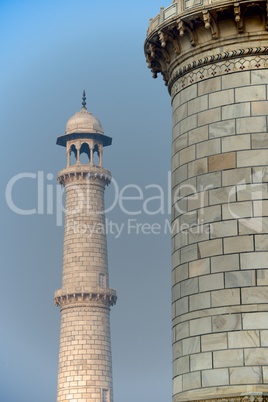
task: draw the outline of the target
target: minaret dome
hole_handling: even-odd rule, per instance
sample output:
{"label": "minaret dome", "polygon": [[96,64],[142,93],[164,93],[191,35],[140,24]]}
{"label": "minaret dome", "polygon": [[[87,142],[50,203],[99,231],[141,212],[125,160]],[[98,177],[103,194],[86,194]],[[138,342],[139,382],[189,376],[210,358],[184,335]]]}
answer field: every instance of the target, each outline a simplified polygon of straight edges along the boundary
{"label": "minaret dome", "polygon": [[82,109],[69,119],[66,125],[66,129],[65,134],[81,133],[85,133],[104,134],[104,131],[100,122],[95,116],[86,109],[82,107]]}

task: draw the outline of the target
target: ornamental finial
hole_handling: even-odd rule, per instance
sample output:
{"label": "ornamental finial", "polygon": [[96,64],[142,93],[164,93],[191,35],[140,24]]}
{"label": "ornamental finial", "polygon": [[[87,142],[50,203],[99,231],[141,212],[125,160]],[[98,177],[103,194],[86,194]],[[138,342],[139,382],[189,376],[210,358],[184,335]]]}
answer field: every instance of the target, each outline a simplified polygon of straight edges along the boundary
{"label": "ornamental finial", "polygon": [[83,90],[82,103],[82,108],[87,109],[86,106],[86,94],[85,90]]}

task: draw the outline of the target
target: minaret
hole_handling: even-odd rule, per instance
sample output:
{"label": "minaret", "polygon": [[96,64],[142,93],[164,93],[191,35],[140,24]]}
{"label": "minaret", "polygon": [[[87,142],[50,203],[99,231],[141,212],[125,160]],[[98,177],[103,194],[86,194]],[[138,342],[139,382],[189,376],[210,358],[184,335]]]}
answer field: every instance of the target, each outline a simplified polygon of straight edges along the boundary
{"label": "minaret", "polygon": [[[116,301],[116,293],[113,289],[109,288],[104,198],[105,186],[110,183],[111,175],[109,171],[103,168],[102,163],[103,147],[111,145],[112,139],[104,134],[103,128],[97,118],[87,111],[85,90],[83,96],[82,109],[67,121],[65,136],[57,137],[57,144],[66,147],[67,167],[58,173],[58,182],[65,187],[66,195],[66,210],[62,277],[62,288],[55,293],[55,305],[60,306],[61,314],[60,348],[59,355],[58,380],[57,402],[113,402],[112,366],[110,329],[110,308]],[[86,164],[81,164],[80,157],[85,152],[88,160]],[[71,153],[75,155],[75,163],[71,164]]]}
{"label": "minaret", "polygon": [[204,400],[247,401],[267,401],[268,389],[268,183],[268,128],[267,124],[268,104],[268,15],[267,1],[259,0],[173,0],[169,8],[162,7],[159,15],[151,19],[145,43],[146,58],[154,77],[161,72],[171,97],[173,123],[172,140],[172,268],[173,402]]}

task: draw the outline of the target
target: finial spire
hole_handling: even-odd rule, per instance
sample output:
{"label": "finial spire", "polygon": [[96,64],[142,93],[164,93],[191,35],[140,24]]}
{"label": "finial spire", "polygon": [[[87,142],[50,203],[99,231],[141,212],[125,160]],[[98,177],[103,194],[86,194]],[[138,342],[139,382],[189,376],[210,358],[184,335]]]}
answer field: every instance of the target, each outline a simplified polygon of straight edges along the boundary
{"label": "finial spire", "polygon": [[85,90],[83,90],[82,103],[82,108],[87,109],[86,106],[86,94]]}

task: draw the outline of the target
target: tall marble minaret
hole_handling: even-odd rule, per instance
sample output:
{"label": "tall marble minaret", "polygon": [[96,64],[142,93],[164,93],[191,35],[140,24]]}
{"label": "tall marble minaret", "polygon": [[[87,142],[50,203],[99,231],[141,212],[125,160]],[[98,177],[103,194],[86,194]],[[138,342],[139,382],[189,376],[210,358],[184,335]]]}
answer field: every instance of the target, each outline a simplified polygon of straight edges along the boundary
{"label": "tall marble minaret", "polygon": [[[100,122],[86,108],[85,91],[83,95],[82,109],[67,121],[65,135],[58,137],[57,144],[66,147],[67,167],[58,173],[58,182],[66,188],[66,210],[62,278],[62,288],[55,293],[55,304],[61,308],[61,323],[58,380],[57,402],[113,402],[113,396],[111,345],[110,332],[110,308],[116,301],[116,292],[109,288],[104,206],[104,194],[105,186],[109,184],[111,179],[110,172],[102,167],[103,147],[111,145],[112,139],[105,135]],[[81,163],[80,157],[84,152],[88,158],[87,164]],[[75,163],[71,164],[71,153],[75,155]]]}

